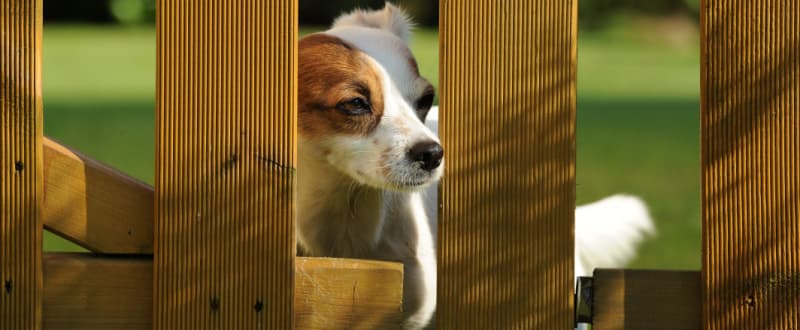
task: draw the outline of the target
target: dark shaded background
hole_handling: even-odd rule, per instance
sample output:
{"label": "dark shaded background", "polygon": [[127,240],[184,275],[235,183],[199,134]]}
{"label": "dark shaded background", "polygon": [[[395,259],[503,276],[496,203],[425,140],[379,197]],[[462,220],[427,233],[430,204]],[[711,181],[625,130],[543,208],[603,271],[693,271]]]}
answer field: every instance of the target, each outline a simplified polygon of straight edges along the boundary
{"label": "dark shaded background", "polygon": [[[44,13],[45,21],[112,23],[116,21],[127,23],[152,22],[155,16],[155,0],[84,0],[78,1],[44,0],[44,5],[47,9]],[[579,0],[579,22],[583,28],[602,27],[616,12],[625,11],[647,14],[684,13],[695,18],[700,0]],[[354,8],[358,7],[377,8],[382,7],[385,0],[319,0],[315,1],[300,1],[299,7],[300,25],[327,25],[342,12],[342,8]],[[404,8],[420,26],[436,26],[438,18],[438,0],[394,0],[393,2]]]}

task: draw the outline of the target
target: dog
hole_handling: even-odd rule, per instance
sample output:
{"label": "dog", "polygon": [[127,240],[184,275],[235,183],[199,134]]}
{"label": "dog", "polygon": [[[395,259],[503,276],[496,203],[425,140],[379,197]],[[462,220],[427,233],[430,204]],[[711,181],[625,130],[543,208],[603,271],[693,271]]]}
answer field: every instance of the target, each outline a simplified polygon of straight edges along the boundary
{"label": "dog", "polygon": [[[404,266],[404,329],[421,329],[429,325],[436,308],[436,266],[434,238],[436,231],[436,184],[442,176],[445,152],[438,138],[438,109],[433,107],[434,89],[430,82],[422,77],[408,44],[413,24],[398,7],[387,3],[382,10],[355,10],[336,19],[329,30],[303,37],[298,43],[298,171],[296,237],[299,255],[401,261]],[[633,257],[636,245],[653,227],[645,206],[639,199],[631,196],[616,196],[576,209],[576,242],[576,275],[584,275],[597,265],[620,266]]]}
{"label": "dog", "polygon": [[[303,37],[298,43],[298,171],[296,236],[299,254],[313,256],[360,258],[400,261],[404,264],[404,329],[419,329],[428,324],[435,310],[436,266],[434,245],[422,193],[426,187],[434,185],[442,175],[443,149],[436,135],[422,123],[433,102],[433,86],[420,76],[406,43],[409,27],[408,22],[396,7],[388,6],[384,12],[362,15],[358,12],[339,18],[331,30]],[[369,20],[382,13],[394,15],[385,19],[386,29],[358,26],[360,18]]]}

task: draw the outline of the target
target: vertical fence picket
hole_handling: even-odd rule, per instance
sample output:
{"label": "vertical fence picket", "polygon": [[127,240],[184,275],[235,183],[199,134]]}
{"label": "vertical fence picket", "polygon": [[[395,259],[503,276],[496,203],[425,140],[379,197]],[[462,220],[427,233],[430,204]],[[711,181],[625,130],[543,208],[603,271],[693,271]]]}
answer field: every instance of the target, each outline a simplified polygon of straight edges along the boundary
{"label": "vertical fence picket", "polygon": [[442,0],[440,4],[441,86],[441,132],[446,154],[445,177],[441,184],[439,226],[438,326],[442,329],[565,329],[572,327],[573,229],[575,193],[574,169],[575,155],[575,77],[577,0],[534,1],[530,0],[495,1],[491,0],[470,1]]}
{"label": "vertical fence picket", "polygon": [[42,0],[11,0],[0,2],[0,236],[0,329],[41,329],[42,275],[42,233],[41,210],[43,198],[42,151],[41,46],[42,20]]}
{"label": "vertical fence picket", "polygon": [[289,329],[293,323],[294,259],[295,255],[293,193],[295,178],[297,1],[186,1],[160,0],[157,9],[157,101],[156,210],[154,276],[154,327],[160,329],[248,329],[252,328]]}

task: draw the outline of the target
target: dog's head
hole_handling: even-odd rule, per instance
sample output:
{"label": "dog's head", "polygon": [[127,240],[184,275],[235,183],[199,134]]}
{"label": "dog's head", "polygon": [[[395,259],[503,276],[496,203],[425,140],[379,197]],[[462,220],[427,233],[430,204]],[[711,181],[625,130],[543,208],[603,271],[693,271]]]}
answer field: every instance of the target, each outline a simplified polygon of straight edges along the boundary
{"label": "dog's head", "polygon": [[299,115],[300,153],[327,162],[359,183],[379,188],[405,191],[418,189],[438,180],[441,175],[443,150],[437,137],[422,123],[433,101],[433,88],[425,79],[420,77],[415,61],[406,43],[410,24],[396,6],[387,5],[383,10],[370,12],[358,11],[339,17],[331,30],[305,37],[299,43]]}

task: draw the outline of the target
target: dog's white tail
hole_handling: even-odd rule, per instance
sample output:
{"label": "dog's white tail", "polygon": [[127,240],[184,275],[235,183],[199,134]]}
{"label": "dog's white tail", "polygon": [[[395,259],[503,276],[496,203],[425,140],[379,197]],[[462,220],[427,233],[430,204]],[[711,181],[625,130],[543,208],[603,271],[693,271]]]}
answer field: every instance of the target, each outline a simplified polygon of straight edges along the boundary
{"label": "dog's white tail", "polygon": [[636,197],[627,195],[614,195],[590,204],[577,207],[575,215],[575,276],[590,276],[593,269],[598,267],[617,268],[624,266],[635,257],[638,245],[646,237],[655,234],[655,229],[646,206],[643,201]]}

